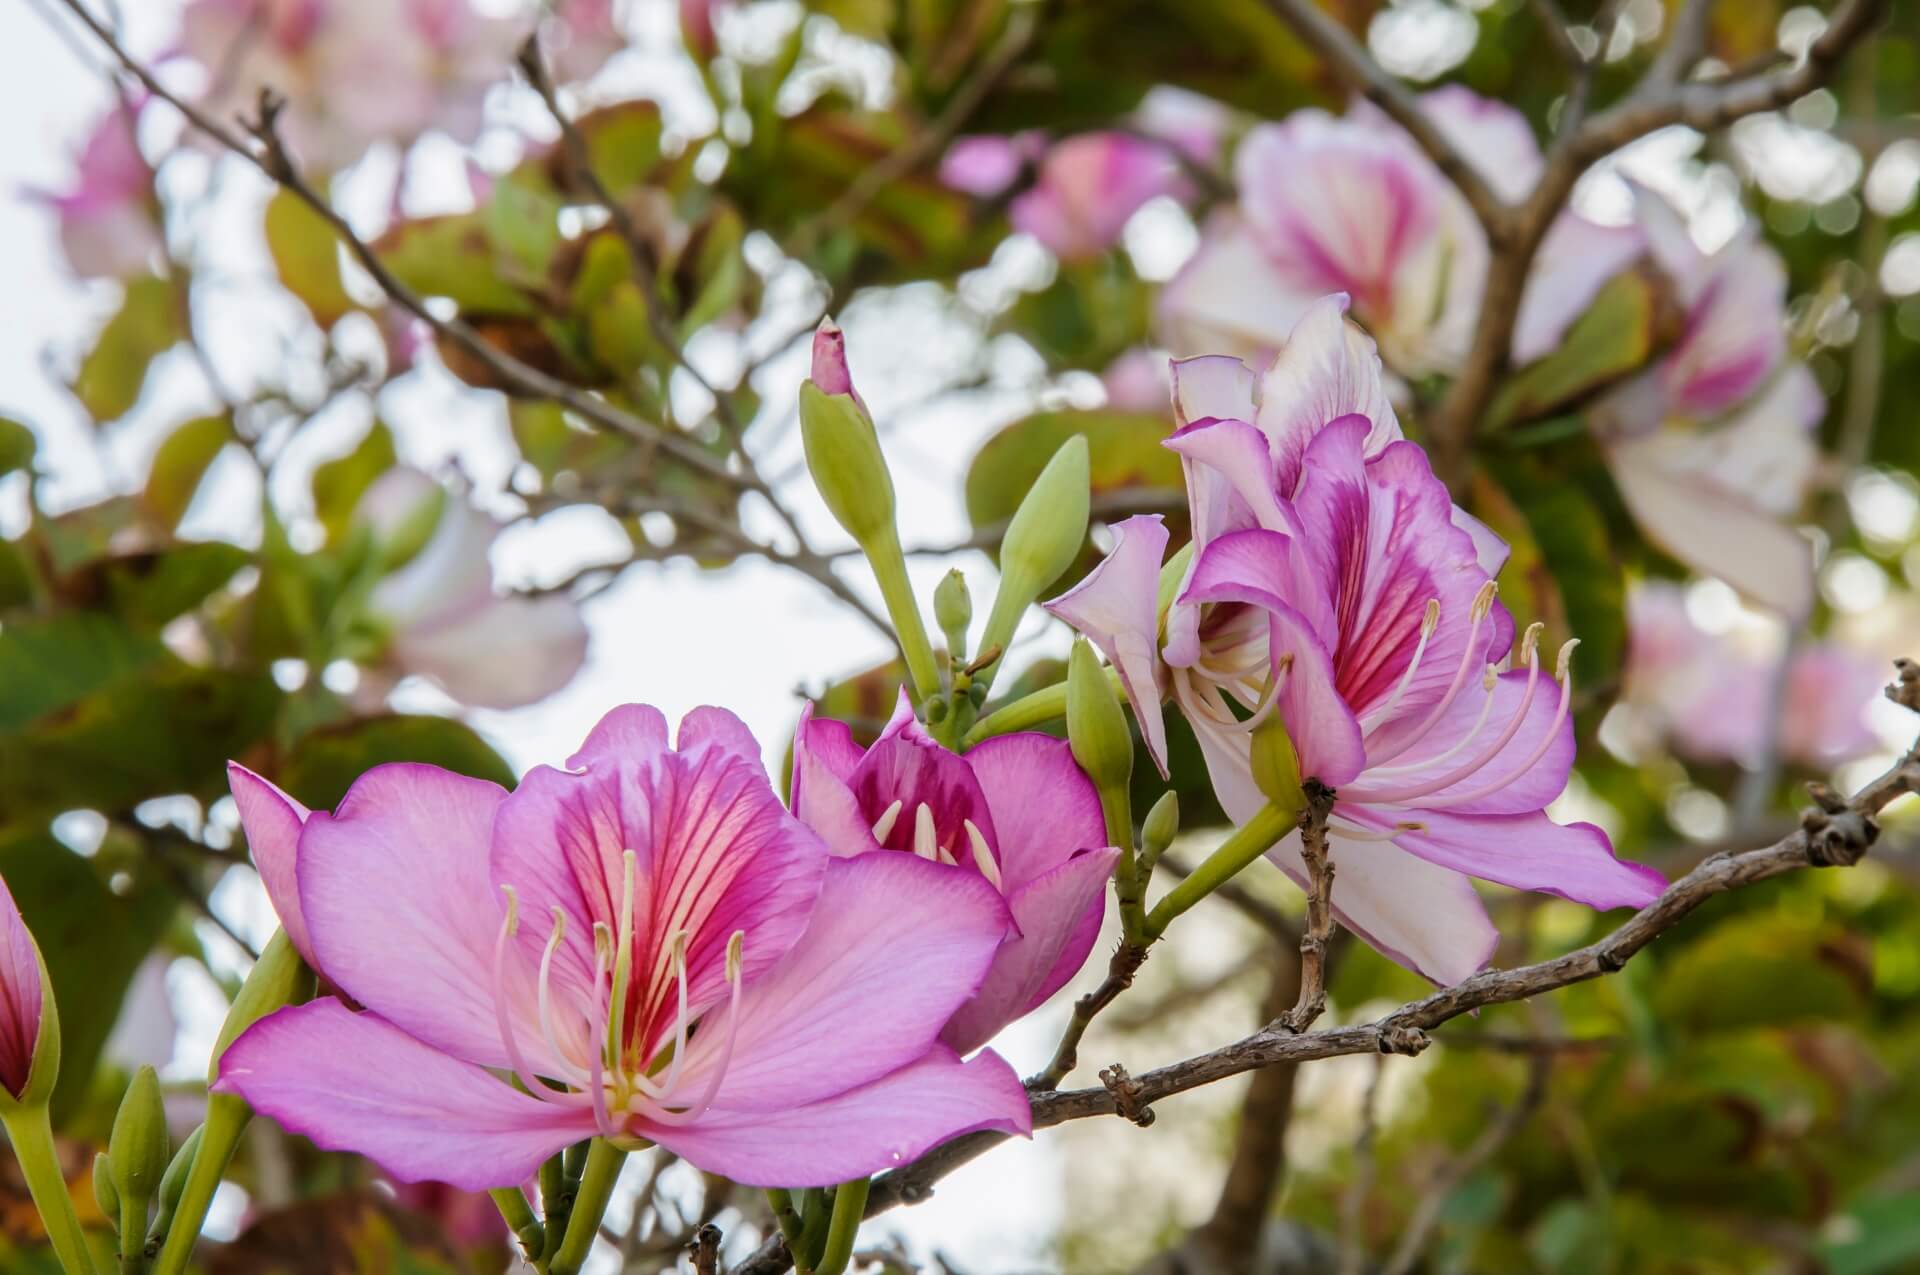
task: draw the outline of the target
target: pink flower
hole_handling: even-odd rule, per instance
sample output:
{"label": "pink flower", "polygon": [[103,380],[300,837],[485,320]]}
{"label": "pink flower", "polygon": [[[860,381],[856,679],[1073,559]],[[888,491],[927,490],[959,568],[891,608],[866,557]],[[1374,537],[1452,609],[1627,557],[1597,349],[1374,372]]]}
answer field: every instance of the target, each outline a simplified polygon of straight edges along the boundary
{"label": "pink flower", "polygon": [[391,633],[390,659],[403,671],[428,677],[461,702],[487,708],[514,708],[545,698],[568,683],[584,662],[589,637],[577,605],[565,596],[503,597],[495,593],[489,553],[500,529],[494,520],[419,471],[402,467],[381,476],[363,495],[357,516],[384,539],[400,534],[413,520],[432,514],[440,501],[438,517],[418,551],[375,586],[368,606]]}
{"label": "pink flower", "polygon": [[976,135],[957,138],[943,155],[939,170],[940,182],[951,188],[985,199],[996,197],[1011,188],[1019,178],[1025,165],[1038,162],[1046,152],[1046,138],[1041,132],[1027,132],[1012,136]]}
{"label": "pink flower", "polygon": [[112,108],[95,126],[79,155],[75,185],[65,193],[34,192],[35,196],[53,208],[59,219],[61,244],[71,269],[80,277],[131,278],[149,273],[165,248],[153,191],[153,173],[138,146],[136,134],[139,104],[129,104]]}
{"label": "pink flower", "polygon": [[[1309,109],[1249,132],[1236,154],[1239,207],[1218,213],[1204,226],[1200,250],[1162,294],[1163,335],[1176,352],[1227,351],[1258,359],[1275,352],[1314,300],[1331,292],[1345,292],[1397,371],[1411,375],[1453,370],[1466,353],[1484,284],[1488,250],[1483,232],[1465,201],[1403,131],[1378,111],[1362,103],[1342,119]],[[1513,198],[1531,186],[1541,162],[1530,128],[1514,110],[1457,87],[1425,94],[1421,103],[1499,190]]]}
{"label": "pink flower", "polygon": [[678,9],[683,41],[689,53],[703,65],[712,60],[718,50],[713,12],[729,0],[679,0]]}
{"label": "pink flower", "polygon": [[[1277,713],[1299,756],[1300,773],[1339,789],[1331,830],[1340,873],[1333,904],[1345,923],[1380,950],[1440,983],[1457,982],[1485,964],[1497,938],[1469,878],[1560,895],[1598,907],[1641,906],[1661,889],[1657,872],[1616,859],[1598,827],[1554,824],[1543,810],[1564,789],[1574,755],[1567,650],[1560,655],[1557,694],[1543,677],[1535,630],[1520,642],[1515,671],[1498,673],[1515,633],[1492,584],[1506,547],[1452,503],[1418,447],[1401,438],[1372,343],[1344,320],[1345,298],[1328,297],[1310,309],[1264,374],[1218,355],[1175,364],[1175,449],[1185,460],[1196,552],[1158,643],[1158,585],[1167,532],[1152,516],[1122,522],[1116,549],[1085,581],[1048,607],[1101,646],[1121,674],[1149,744],[1164,770],[1163,687],[1195,730],[1224,810],[1244,821],[1266,804],[1252,774],[1251,730]],[[1297,881],[1306,882],[1294,834],[1270,855]]]}
{"label": "pink flower", "polygon": [[396,1202],[407,1210],[425,1215],[435,1221],[444,1235],[461,1250],[504,1244],[512,1237],[492,1200],[485,1194],[458,1190],[439,1183],[392,1183]]}
{"label": "pink flower", "polygon": [[1132,215],[1155,196],[1178,193],[1184,188],[1178,163],[1163,145],[1128,134],[1096,131],[1071,137],[1053,146],[1041,162],[1036,186],[1013,199],[1008,211],[1013,227],[1032,236],[1062,261],[1078,261],[1098,256],[1114,246]]}
{"label": "pink flower", "polygon": [[1113,410],[1146,415],[1164,415],[1168,407],[1170,386],[1168,370],[1169,360],[1164,353],[1143,347],[1135,347],[1118,356],[1100,376],[1107,396],[1107,406]]}
{"label": "pink flower", "polygon": [[1231,120],[1228,110],[1215,100],[1174,86],[1160,85],[1148,90],[1134,113],[1137,124],[1146,134],[1172,144],[1196,163],[1210,165],[1219,161]]}
{"label": "pink flower", "polygon": [[554,14],[546,24],[547,56],[552,74],[560,84],[590,79],[629,44],[617,11],[616,0],[566,0],[554,6]]}
{"label": "pink flower", "polygon": [[1011,919],[984,982],[946,1025],[940,1039],[961,1054],[981,1046],[1008,1024],[1037,1008],[1080,970],[1099,932],[1105,887],[1119,851],[1108,846],[1098,793],[1074,763],[1066,741],[1039,734],[1014,734],[992,739],[961,756],[936,743],[917,723],[903,691],[895,716],[872,748],[861,750],[845,724],[804,713],[793,751],[792,806],[840,857],[890,849],[943,865],[949,874],[985,881],[1007,904]]}
{"label": "pink flower", "polygon": [[876,1172],[970,1129],[1029,1132],[1031,1116],[1020,1080],[992,1053],[964,1062],[936,1039],[956,1010],[979,990],[1009,925],[1006,904],[985,880],[900,854],[839,859],[778,803],[746,728],[723,709],[699,708],[682,721],[675,747],[657,710],[633,705],[609,712],[565,769],[535,768],[514,792],[425,765],[384,765],[362,775],[333,814],[312,813],[297,836],[299,904],[319,971],[366,1012],[329,999],[275,1013],[244,1033],[222,1057],[220,1087],[325,1147],[367,1154],[399,1181],[438,1180],[469,1191],[520,1184],[560,1148],[592,1135],[662,1144],[703,1170],[755,1185],[824,1185]]}
{"label": "pink flower", "polygon": [[0,879],[0,1084],[14,1102],[27,1100],[30,1085],[37,1091],[51,1092],[51,1075],[36,1075],[36,1070],[44,1071],[48,1060],[43,1057],[41,1037],[46,1015],[47,996],[46,977],[35,941],[27,928],[4,881]]}

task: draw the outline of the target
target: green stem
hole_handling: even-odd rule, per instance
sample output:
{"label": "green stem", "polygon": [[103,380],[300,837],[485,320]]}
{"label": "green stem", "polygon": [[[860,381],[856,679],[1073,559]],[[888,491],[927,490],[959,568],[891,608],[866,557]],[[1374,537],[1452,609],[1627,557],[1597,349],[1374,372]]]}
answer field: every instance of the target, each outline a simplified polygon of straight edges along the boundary
{"label": "green stem", "polygon": [[532,1209],[523,1192],[518,1188],[501,1188],[488,1191],[502,1218],[521,1246],[529,1261],[537,1261],[544,1252],[544,1229]]}
{"label": "green stem", "polygon": [[[961,739],[961,750],[965,751],[992,737],[1036,728],[1064,718],[1066,710],[1066,684],[1064,680],[1001,706],[976,722]],[[1124,688],[1116,671],[1109,667],[1106,672],[1116,694],[1124,695]]]}
{"label": "green stem", "polygon": [[1138,941],[1144,936],[1146,920],[1144,901],[1147,873],[1142,871],[1134,842],[1130,795],[1126,788],[1116,786],[1099,792],[1109,843],[1121,851],[1115,870],[1115,888],[1124,935],[1130,941]]}
{"label": "green stem", "polygon": [[770,1188],[765,1192],[782,1235],[786,1242],[790,1255],[798,1252],[802,1234],[802,1221],[795,1207],[791,1193],[787,1188]]}
{"label": "green stem", "polygon": [[54,1144],[47,1106],[43,1103],[4,1113],[3,1122],[34,1204],[39,1213],[62,1268],[69,1275],[96,1275],[96,1269],[80,1226]]}
{"label": "green stem", "polygon": [[815,1275],[842,1275],[851,1257],[859,1226],[863,1220],[870,1187],[870,1179],[863,1178],[841,1184],[835,1191],[832,1215],[823,1251],[815,1269]]}
{"label": "green stem", "polygon": [[136,1201],[122,1196],[119,1223],[119,1260],[121,1275],[142,1275],[146,1268],[145,1241],[148,1201]]}
{"label": "green stem", "polygon": [[213,1198],[252,1114],[246,1103],[235,1095],[217,1093],[209,1094],[207,1115],[198,1149],[162,1249],[153,1266],[153,1275],[181,1275],[186,1269]]}
{"label": "green stem", "polygon": [[1153,907],[1146,920],[1146,933],[1149,939],[1158,939],[1173,919],[1185,912],[1257,859],[1295,827],[1304,804],[1304,796],[1290,804],[1271,802],[1238,828],[1201,864]]}
{"label": "green stem", "polygon": [[599,1227],[627,1154],[604,1139],[596,1137],[590,1144],[578,1191],[574,1199],[564,1239],[549,1265],[550,1275],[576,1275],[590,1253],[599,1232]]}
{"label": "green stem", "polygon": [[917,600],[913,592],[896,530],[890,526],[871,543],[862,547],[875,575],[907,665],[916,701],[923,703],[941,692],[938,668]]}
{"label": "green stem", "polygon": [[538,1177],[542,1212],[545,1220],[543,1249],[539,1259],[543,1262],[550,1261],[554,1257],[565,1234],[568,1214],[566,1201],[567,1191],[562,1154],[556,1153],[541,1165]]}
{"label": "green stem", "polygon": [[805,1192],[803,1200],[803,1228],[799,1252],[794,1253],[796,1268],[803,1275],[812,1275],[825,1239],[830,1218],[829,1199],[829,1188],[815,1188]]}

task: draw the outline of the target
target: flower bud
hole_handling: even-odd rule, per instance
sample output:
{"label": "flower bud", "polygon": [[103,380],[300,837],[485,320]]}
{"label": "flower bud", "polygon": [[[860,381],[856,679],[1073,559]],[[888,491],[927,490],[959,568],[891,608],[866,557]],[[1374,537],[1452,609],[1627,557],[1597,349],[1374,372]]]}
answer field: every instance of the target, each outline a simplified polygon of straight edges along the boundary
{"label": "flower bud", "polygon": [[117,1227],[120,1213],[120,1200],[113,1181],[111,1159],[107,1153],[101,1152],[95,1155],[92,1174],[92,1188],[97,1207],[110,1224]]}
{"label": "flower bud", "polygon": [[193,1130],[175,1153],[162,1179],[158,1194],[158,1208],[149,1236],[150,1241],[164,1238],[178,1209],[194,1160],[202,1141],[204,1124]]}
{"label": "flower bud", "polygon": [[113,1185],[123,1209],[145,1226],[147,1205],[158,1190],[169,1166],[170,1150],[164,1107],[157,1074],[151,1065],[141,1065],[126,1090],[112,1126],[108,1149]]}
{"label": "flower bud", "polygon": [[[846,379],[844,359],[816,358],[816,373],[828,376],[825,384],[811,379],[800,387],[799,408],[803,443],[808,466],[816,487],[835,518],[864,549],[893,532],[895,512],[894,489],[872,420]],[[841,392],[832,392],[826,385],[841,384]]]}
{"label": "flower bud", "polygon": [[949,651],[957,660],[964,657],[972,615],[972,603],[964,575],[957,568],[949,571],[936,588],[934,594],[934,610],[936,622],[945,636]]}
{"label": "flower bud", "polygon": [[1273,714],[1251,733],[1251,766],[1253,778],[1262,795],[1278,807],[1300,809],[1303,801],[1298,755],[1283,721],[1278,714]]}
{"label": "flower bud", "polygon": [[61,1037],[52,984],[36,943],[23,920],[4,881],[0,879],[0,1111],[46,1106],[52,1095],[60,1067]]}
{"label": "flower bud", "polygon": [[1170,790],[1159,798],[1148,813],[1142,828],[1143,859],[1150,864],[1157,861],[1178,834],[1180,817],[1177,794]]}
{"label": "flower bud", "polygon": [[1083,639],[1075,639],[1069,662],[1066,716],[1070,746],[1076,762],[1101,791],[1124,789],[1130,781],[1133,762],[1132,738],[1120,702],[1089,644]]}
{"label": "flower bud", "polygon": [[1090,461],[1086,437],[1077,434],[1062,444],[1032,485],[1009,524],[1000,551],[1001,581],[979,649],[1006,648],[1023,612],[1071,566],[1085,542],[1090,506]]}
{"label": "flower bud", "polygon": [[208,1079],[210,1085],[219,1082],[219,1062],[230,1044],[253,1023],[278,1009],[305,1001],[313,992],[313,978],[283,929],[277,930],[248,975],[234,999],[210,1057]]}

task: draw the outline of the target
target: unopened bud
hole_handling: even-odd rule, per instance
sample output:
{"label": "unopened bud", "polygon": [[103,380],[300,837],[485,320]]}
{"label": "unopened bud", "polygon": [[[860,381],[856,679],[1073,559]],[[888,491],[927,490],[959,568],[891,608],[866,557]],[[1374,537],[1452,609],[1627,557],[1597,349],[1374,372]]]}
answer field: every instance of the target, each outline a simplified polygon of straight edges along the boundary
{"label": "unopened bud", "polygon": [[210,1085],[218,1082],[220,1061],[229,1045],[258,1020],[281,1008],[305,1001],[313,992],[313,977],[283,930],[277,930],[253,966],[234,999],[217,1039],[209,1061],[208,1081]]}
{"label": "unopened bud", "polygon": [[1303,801],[1298,755],[1281,717],[1275,713],[1252,732],[1250,756],[1253,778],[1262,795],[1276,805],[1297,809]]}
{"label": "unopened bud", "polygon": [[119,1197],[113,1181],[111,1161],[107,1152],[96,1153],[93,1165],[92,1178],[92,1189],[97,1206],[111,1226],[117,1227],[120,1213]]}
{"label": "unopened bud", "polygon": [[799,408],[803,442],[809,471],[822,498],[838,522],[864,549],[893,532],[895,512],[894,489],[872,420],[857,398],[850,393],[832,394],[812,380],[800,386]]}
{"label": "unopened bud", "polygon": [[958,569],[948,571],[934,591],[934,609],[936,621],[946,639],[950,654],[958,661],[963,660],[967,647],[968,632],[972,618],[972,604],[965,577]]}
{"label": "unopened bud", "polygon": [[1070,658],[1067,685],[1066,720],[1072,753],[1084,772],[1101,790],[1124,789],[1130,781],[1133,764],[1132,739],[1121,704],[1090,646],[1083,638],[1075,640]]}
{"label": "unopened bud", "polygon": [[108,1147],[113,1186],[123,1210],[130,1212],[144,1229],[147,1204],[157,1192],[168,1167],[170,1152],[164,1106],[157,1074],[151,1065],[141,1065],[126,1090],[112,1126]]}
{"label": "unopened bud", "polygon": [[1179,833],[1180,815],[1177,794],[1170,790],[1162,795],[1149,811],[1142,828],[1143,856],[1149,864],[1156,862]]}
{"label": "unopened bud", "polygon": [[1000,562],[1002,577],[981,643],[983,651],[996,645],[1006,650],[1023,612],[1073,564],[1085,541],[1090,508],[1090,461],[1086,437],[1077,434],[1062,444],[1032,485],[1009,524],[1001,545]]}

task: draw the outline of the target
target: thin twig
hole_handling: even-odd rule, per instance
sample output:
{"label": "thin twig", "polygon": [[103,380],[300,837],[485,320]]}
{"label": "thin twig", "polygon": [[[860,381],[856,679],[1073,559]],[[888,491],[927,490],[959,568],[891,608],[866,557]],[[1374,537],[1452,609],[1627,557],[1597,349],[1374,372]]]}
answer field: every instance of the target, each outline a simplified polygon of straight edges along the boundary
{"label": "thin twig", "polygon": [[1335,791],[1310,778],[1304,786],[1308,800],[1300,818],[1301,858],[1308,872],[1307,923],[1300,943],[1301,971],[1299,996],[1294,1006],[1275,1025],[1296,1034],[1307,1030],[1325,1009],[1327,954],[1333,931],[1331,898],[1336,868],[1331,858],[1327,824],[1334,805]]}
{"label": "thin twig", "polygon": [[697,1229],[688,1247],[694,1275],[719,1275],[719,1257],[722,1235],[718,1227],[709,1222]]}
{"label": "thin twig", "polygon": [[1673,16],[1669,35],[1646,74],[1643,83],[1648,90],[1671,89],[1682,81],[1705,52],[1713,6],[1711,0],[1684,0],[1677,14]]}
{"label": "thin twig", "polygon": [[1137,943],[1122,942],[1110,959],[1108,974],[1097,988],[1076,1000],[1070,1022],[1046,1068],[1027,1083],[1030,1089],[1052,1090],[1077,1064],[1078,1047],[1092,1021],[1122,993],[1129,988],[1148,955],[1148,947]]}
{"label": "thin twig", "polygon": [[1570,27],[1556,0],[1529,0],[1530,6],[1557,56],[1574,72],[1585,72],[1589,67],[1589,59],[1582,53],[1572,37]]}

